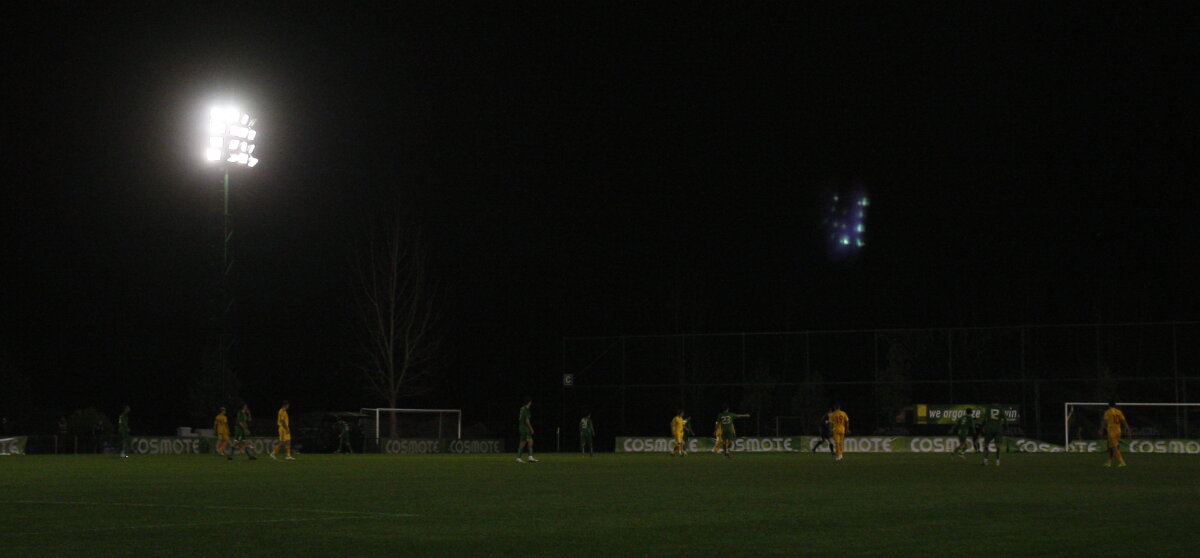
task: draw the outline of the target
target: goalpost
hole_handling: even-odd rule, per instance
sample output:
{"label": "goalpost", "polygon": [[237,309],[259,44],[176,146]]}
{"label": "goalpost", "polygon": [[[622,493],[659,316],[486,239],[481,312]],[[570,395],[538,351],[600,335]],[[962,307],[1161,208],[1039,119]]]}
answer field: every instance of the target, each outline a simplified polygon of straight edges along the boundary
{"label": "goalpost", "polygon": [[[1191,426],[1200,427],[1200,403],[1116,402],[1117,407],[1125,410],[1126,417],[1135,433],[1142,431],[1151,437],[1184,439],[1192,437]],[[1101,414],[1109,407],[1107,402],[1065,402],[1063,419],[1064,435],[1064,447],[1070,452],[1072,419],[1080,431],[1094,434],[1098,431]],[[1078,408],[1095,408],[1096,412],[1094,417],[1075,417]],[[1085,429],[1084,422],[1090,427]],[[1135,415],[1133,409],[1138,410]]]}
{"label": "goalpost", "polygon": [[[420,437],[442,439],[452,432],[455,439],[462,439],[462,409],[413,409],[391,408],[362,408],[360,412],[372,416],[374,421],[374,440],[377,446],[381,437],[381,425],[383,418],[394,417],[398,420],[401,415],[414,415],[425,417],[436,415],[436,428],[430,420],[418,425],[410,423],[403,428],[404,437],[415,438]],[[442,419],[446,416],[452,417],[452,424],[447,425]]]}

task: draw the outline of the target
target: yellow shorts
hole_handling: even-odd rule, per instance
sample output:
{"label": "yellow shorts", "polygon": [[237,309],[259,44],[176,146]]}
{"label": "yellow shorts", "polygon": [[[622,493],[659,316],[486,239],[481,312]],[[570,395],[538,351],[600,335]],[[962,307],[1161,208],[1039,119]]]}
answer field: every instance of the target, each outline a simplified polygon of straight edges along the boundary
{"label": "yellow shorts", "polygon": [[839,445],[843,444],[845,433],[843,432],[839,432],[836,431],[832,434],[832,438],[835,444]]}
{"label": "yellow shorts", "polygon": [[227,431],[222,433],[220,432],[216,434],[216,437],[218,441],[223,441],[228,442],[230,439],[230,435]]}
{"label": "yellow shorts", "polygon": [[1121,437],[1121,430],[1114,432],[1110,430],[1107,434],[1109,448],[1119,449],[1119,445]]}
{"label": "yellow shorts", "polygon": [[278,433],[280,442],[288,442],[291,440],[290,431],[286,429],[280,428]]}

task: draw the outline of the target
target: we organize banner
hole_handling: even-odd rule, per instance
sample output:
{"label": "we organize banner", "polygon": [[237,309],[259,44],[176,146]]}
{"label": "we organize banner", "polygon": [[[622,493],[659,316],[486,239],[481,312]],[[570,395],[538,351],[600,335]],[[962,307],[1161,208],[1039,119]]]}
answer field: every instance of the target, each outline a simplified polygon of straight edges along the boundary
{"label": "we organize banner", "polygon": [[[991,405],[977,404],[960,404],[950,405],[916,404],[914,417],[916,424],[953,424],[960,418],[966,414],[968,409],[973,410],[973,415],[977,418],[981,418],[981,409]],[[1004,411],[1006,419],[1011,422],[1018,422],[1020,418],[1019,406],[1013,405],[999,405]]]}
{"label": "we organize banner", "polygon": [[[946,453],[954,451],[958,443],[957,437],[945,436],[855,436],[845,438],[845,451],[852,453]],[[810,451],[820,438],[808,436],[790,437],[740,437],[735,440],[733,448],[734,452],[769,452],[780,453]],[[1069,448],[1023,437],[1004,438],[1004,446],[1000,451],[1030,453],[1105,452],[1107,448],[1105,441],[1088,441],[1072,442]],[[1173,439],[1169,440],[1132,440],[1124,450],[1133,453],[1200,454],[1200,440],[1190,439]],[[615,450],[619,453],[670,453],[674,440],[668,437],[617,437]],[[712,451],[713,438],[693,438],[685,442],[685,450],[689,452]],[[996,449],[993,444],[989,449]]]}
{"label": "we organize banner", "polygon": [[16,437],[10,437],[0,438],[0,456],[15,455],[24,455],[27,436],[18,436]]}

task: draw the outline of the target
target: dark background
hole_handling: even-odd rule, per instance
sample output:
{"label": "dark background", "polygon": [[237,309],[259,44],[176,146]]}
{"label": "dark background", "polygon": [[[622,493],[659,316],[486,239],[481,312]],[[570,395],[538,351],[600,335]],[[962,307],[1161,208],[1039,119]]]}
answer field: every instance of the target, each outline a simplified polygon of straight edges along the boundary
{"label": "dark background", "polygon": [[[202,160],[203,124],[209,104],[231,98],[259,118],[261,165],[232,173],[239,336],[234,362],[247,400],[263,415],[286,397],[296,412],[381,405],[347,366],[348,260],[373,215],[396,207],[422,228],[445,299],[440,310],[445,338],[434,391],[406,405],[457,408],[505,436],[522,393],[557,394],[563,337],[584,335],[1180,320],[1197,318],[1196,21],[1169,6],[1008,4],[992,8],[937,3],[900,7],[857,2],[821,11],[783,2],[723,8],[694,4],[415,3],[384,11],[352,5],[316,13],[281,4],[150,5],[137,11],[45,2],[5,17],[5,202],[2,307],[5,404],[28,432],[75,408],[94,407],[114,416],[123,402],[135,405],[136,431],[164,433],[187,420],[186,380],[199,372],[220,239],[221,174]],[[865,247],[853,258],[830,257],[821,224],[828,194],[861,182],[871,195]]]}

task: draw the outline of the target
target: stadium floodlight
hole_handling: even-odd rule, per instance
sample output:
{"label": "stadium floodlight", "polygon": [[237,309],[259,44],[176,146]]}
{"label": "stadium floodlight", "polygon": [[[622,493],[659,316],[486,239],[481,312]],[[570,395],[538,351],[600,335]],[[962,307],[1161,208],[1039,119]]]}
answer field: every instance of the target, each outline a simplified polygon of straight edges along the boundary
{"label": "stadium floodlight", "polygon": [[233,105],[210,107],[206,129],[204,158],[211,163],[220,163],[223,174],[224,201],[221,273],[221,295],[219,310],[221,329],[217,347],[216,363],[221,368],[217,372],[223,397],[232,397],[237,384],[236,376],[229,366],[229,354],[233,347],[230,311],[233,301],[231,272],[233,264],[230,242],[232,235],[232,224],[230,210],[230,167],[236,165],[255,167],[260,160],[254,156],[257,132],[254,128],[257,120]]}
{"label": "stadium floodlight", "polygon": [[251,155],[241,156],[245,154],[253,153],[257,134],[255,129],[256,119],[234,107],[214,107],[210,109],[207,129],[208,135],[208,146],[205,151],[206,160],[215,162],[219,161],[252,167],[258,165],[259,159]]}

